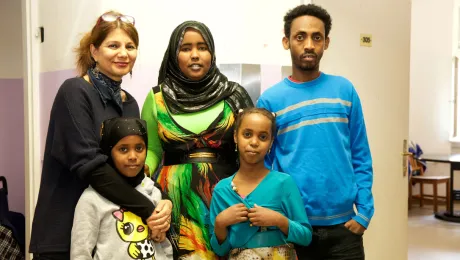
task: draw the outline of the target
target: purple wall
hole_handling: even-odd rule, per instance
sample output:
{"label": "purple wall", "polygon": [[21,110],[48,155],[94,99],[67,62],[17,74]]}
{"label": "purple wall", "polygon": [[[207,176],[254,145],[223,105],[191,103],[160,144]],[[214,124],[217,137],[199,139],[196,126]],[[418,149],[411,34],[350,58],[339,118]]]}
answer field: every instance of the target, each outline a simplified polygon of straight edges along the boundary
{"label": "purple wall", "polygon": [[60,71],[46,72],[40,74],[40,136],[41,144],[40,155],[40,159],[43,160],[43,155],[45,146],[47,130],[48,130],[49,118],[54,99],[59,88],[64,81],[69,78],[77,76],[77,73],[73,70],[64,70]]}
{"label": "purple wall", "polygon": [[24,142],[24,114],[23,79],[0,79],[0,105],[0,120],[1,124],[0,131],[0,175],[5,176],[7,180],[9,192],[8,197],[10,210],[23,213],[25,212],[25,187]]}

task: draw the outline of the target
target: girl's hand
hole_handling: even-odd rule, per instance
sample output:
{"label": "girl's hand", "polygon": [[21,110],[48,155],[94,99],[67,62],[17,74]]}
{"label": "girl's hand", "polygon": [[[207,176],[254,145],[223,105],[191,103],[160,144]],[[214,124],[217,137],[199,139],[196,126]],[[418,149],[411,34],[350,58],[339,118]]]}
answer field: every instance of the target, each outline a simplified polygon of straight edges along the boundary
{"label": "girl's hand", "polygon": [[288,221],[286,217],[279,213],[270,209],[265,208],[254,204],[254,208],[249,209],[249,212],[248,216],[249,220],[251,223],[251,225],[258,226],[264,226],[262,227],[273,226],[280,227],[286,225],[285,221]]}
{"label": "girl's hand", "polygon": [[221,228],[225,228],[231,225],[238,223],[243,222],[248,220],[248,210],[246,206],[242,203],[240,203],[232,206],[226,209],[217,215],[215,222],[215,226]]}
{"label": "girl's hand", "polygon": [[239,203],[232,206],[228,208],[221,212],[216,216],[214,229],[215,235],[219,243],[221,244],[226,240],[228,231],[227,227],[234,224],[246,221],[248,220],[248,209],[243,203]]}

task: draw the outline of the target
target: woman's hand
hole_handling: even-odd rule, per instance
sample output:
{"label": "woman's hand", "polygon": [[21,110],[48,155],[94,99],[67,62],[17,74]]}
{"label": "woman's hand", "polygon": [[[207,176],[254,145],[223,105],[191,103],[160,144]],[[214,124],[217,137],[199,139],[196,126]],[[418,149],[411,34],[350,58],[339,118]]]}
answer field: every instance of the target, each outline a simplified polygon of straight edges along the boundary
{"label": "woman's hand", "polygon": [[162,233],[168,231],[170,227],[171,218],[172,206],[172,202],[169,200],[161,200],[156,207],[154,211],[151,216],[147,219],[147,224],[153,233]]}
{"label": "woman's hand", "polygon": [[154,236],[153,232],[151,238],[154,242],[158,243],[163,242],[166,238],[166,232],[161,232],[159,233]]}
{"label": "woman's hand", "polygon": [[144,166],[144,173],[146,176],[146,177],[150,178],[151,177],[150,174],[149,166],[146,164]]}

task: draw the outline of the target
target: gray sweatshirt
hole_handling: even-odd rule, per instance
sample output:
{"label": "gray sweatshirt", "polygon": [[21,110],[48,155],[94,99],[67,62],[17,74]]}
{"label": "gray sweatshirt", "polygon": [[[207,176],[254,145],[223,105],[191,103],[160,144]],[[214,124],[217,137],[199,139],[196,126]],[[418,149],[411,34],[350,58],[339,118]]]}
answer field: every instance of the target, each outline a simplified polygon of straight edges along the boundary
{"label": "gray sweatshirt", "polygon": [[[168,260],[173,259],[172,246],[168,239],[161,243],[156,243],[150,239],[149,230],[147,225],[143,223],[141,218],[129,211],[125,211],[99,194],[90,186],[85,190],[80,198],[76,207],[71,237],[71,259],[125,260],[134,259],[143,259]],[[161,200],[161,192],[154,186],[154,182],[150,178],[146,178],[135,188],[142,193],[156,204]],[[94,259],[92,255],[94,249]]]}

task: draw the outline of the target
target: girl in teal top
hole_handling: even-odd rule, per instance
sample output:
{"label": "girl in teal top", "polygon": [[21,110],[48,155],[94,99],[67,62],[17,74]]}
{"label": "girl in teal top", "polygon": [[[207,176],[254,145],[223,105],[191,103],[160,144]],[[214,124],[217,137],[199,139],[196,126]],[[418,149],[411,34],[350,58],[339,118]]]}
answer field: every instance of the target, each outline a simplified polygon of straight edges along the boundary
{"label": "girl in teal top", "polygon": [[234,138],[239,154],[240,169],[233,175],[220,181],[215,187],[212,199],[210,212],[211,222],[211,245],[215,253],[220,256],[229,255],[229,259],[296,259],[296,256],[293,243],[306,246],[310,243],[312,236],[311,227],[308,221],[299,190],[291,177],[284,173],[268,170],[264,164],[264,157],[270,149],[273,142],[276,127],[274,115],[264,109],[256,108],[248,108],[240,113],[236,122]]}

